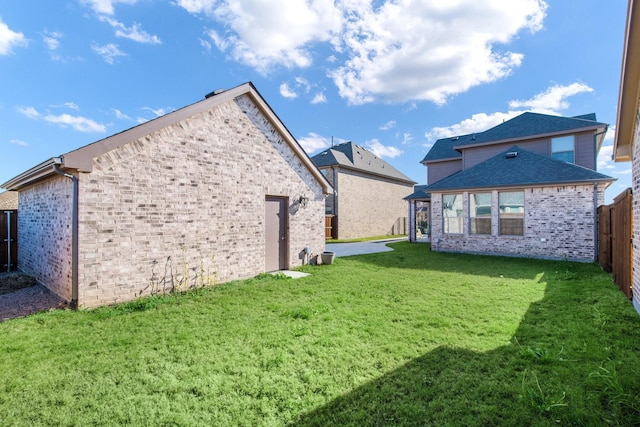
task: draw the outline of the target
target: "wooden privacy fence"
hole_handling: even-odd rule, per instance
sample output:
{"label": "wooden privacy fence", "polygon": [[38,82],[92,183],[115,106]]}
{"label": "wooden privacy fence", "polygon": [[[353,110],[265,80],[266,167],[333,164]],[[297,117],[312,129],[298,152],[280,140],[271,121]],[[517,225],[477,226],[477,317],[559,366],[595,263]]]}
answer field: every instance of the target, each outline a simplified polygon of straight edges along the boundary
{"label": "wooden privacy fence", "polygon": [[333,215],[325,215],[325,239],[330,239],[335,238],[335,218],[337,218]]}
{"label": "wooden privacy fence", "polygon": [[614,282],[629,299],[632,297],[632,204],[633,198],[631,189],[627,189],[615,198],[613,204],[600,206],[598,210],[598,243],[599,252],[598,257],[601,267],[608,272],[612,272]]}
{"label": "wooden privacy fence", "polygon": [[17,269],[18,240],[17,233],[17,226],[18,210],[2,210],[0,213],[0,272],[5,272],[15,270]]}

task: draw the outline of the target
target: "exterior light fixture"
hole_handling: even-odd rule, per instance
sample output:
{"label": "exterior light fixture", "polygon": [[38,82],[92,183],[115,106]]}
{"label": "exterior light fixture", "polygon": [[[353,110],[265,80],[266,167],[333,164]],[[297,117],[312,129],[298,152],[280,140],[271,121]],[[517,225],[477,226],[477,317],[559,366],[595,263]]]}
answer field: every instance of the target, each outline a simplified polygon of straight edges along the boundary
{"label": "exterior light fixture", "polygon": [[298,201],[299,204],[301,208],[306,208],[308,204],[309,200],[309,198],[304,195],[301,195]]}

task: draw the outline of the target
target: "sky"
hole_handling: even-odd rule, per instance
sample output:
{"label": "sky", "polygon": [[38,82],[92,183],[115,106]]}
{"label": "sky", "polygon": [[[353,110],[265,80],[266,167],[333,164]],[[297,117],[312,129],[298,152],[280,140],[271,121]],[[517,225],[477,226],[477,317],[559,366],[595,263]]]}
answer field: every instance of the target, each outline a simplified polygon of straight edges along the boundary
{"label": "sky", "polygon": [[1,0],[0,5],[0,184],[49,158],[60,155],[198,101],[212,91],[251,82],[310,156],[334,144],[351,141],[372,151],[419,184],[426,184],[426,168],[420,163],[437,138],[483,131],[526,111],[572,116],[595,112],[599,121],[611,125],[598,158],[598,171],[618,179],[606,192],[607,203],[631,184],[631,163],[614,163],[611,158],[615,127],[627,0],[142,0]]}

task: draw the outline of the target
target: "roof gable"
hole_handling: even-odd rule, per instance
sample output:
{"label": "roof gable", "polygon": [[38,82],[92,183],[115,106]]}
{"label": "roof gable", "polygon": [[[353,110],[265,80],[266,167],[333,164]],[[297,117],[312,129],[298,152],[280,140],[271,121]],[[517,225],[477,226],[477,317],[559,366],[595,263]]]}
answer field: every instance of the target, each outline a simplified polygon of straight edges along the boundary
{"label": "roof gable", "polygon": [[535,186],[544,186],[560,184],[600,182],[614,182],[614,178],[599,173],[587,168],[528,151],[514,145],[509,149],[468,169],[458,172],[427,187],[424,191],[437,192],[448,190],[458,190],[484,188]]}
{"label": "roof gable", "polygon": [[265,118],[277,131],[315,178],[321,185],[325,194],[329,193],[331,186],[290,132],[260,94],[252,83],[248,82],[228,90],[216,91],[209,94],[202,100],[157,118],[77,149],[57,157],[45,161],[3,184],[3,188],[15,190],[38,180],[46,178],[55,174],[55,165],[64,170],[69,170],[81,172],[91,172],[93,165],[93,159],[116,148],[137,140],[195,115],[217,107],[242,96],[248,96]]}
{"label": "roof gable", "polygon": [[319,167],[323,167],[338,166],[361,171],[367,173],[389,178],[411,184],[416,183],[388,163],[364,148],[350,141],[329,148],[319,153],[312,157],[312,161]]}

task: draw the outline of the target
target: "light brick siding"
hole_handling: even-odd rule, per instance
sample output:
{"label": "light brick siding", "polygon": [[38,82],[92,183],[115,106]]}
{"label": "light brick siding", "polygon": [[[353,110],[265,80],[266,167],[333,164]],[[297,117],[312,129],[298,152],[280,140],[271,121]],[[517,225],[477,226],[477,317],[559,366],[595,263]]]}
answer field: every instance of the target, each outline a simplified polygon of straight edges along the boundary
{"label": "light brick siding", "polygon": [[340,169],[337,175],[337,204],[338,234],[337,238],[346,239],[397,234],[407,234],[408,230],[407,211],[407,202],[402,199],[413,192],[413,184],[402,184],[389,180],[374,177],[350,170]]}
{"label": "light brick siding", "polygon": [[33,276],[41,283],[45,284],[53,292],[67,300],[71,300],[71,244],[72,180],[61,176],[56,176],[50,180],[32,186],[20,191],[20,213],[18,217],[18,251],[19,269]]}
{"label": "light brick siding", "polygon": [[636,116],[635,134],[634,132],[632,160],[632,194],[634,195],[632,219],[632,224],[633,230],[632,234],[633,248],[632,274],[633,296],[633,305],[640,314],[640,106]]}
{"label": "light brick siding", "polygon": [[[129,300],[155,291],[166,290],[181,283],[186,275],[187,281],[180,287],[217,283],[254,276],[265,271],[265,196],[279,196],[289,198],[289,267],[301,265],[303,248],[310,247],[315,255],[324,250],[324,196],[320,185],[276,130],[247,96],[243,96],[122,146],[95,158],[93,172],[80,175],[79,248],[79,306],[89,307]],[[44,220],[40,217],[50,215],[51,206],[39,212],[21,212],[21,221],[28,222],[32,218],[50,225],[56,233],[68,232],[70,219],[65,218]],[[67,280],[64,289],[71,288],[67,263],[47,275],[47,287],[59,276]],[[307,208],[298,209],[294,201],[304,193],[310,200]],[[43,186],[39,194],[26,195],[40,200],[50,198],[51,190]],[[43,253],[38,264],[44,265],[50,262],[50,253]],[[57,243],[56,251],[66,252],[68,237],[66,241]],[[71,194],[70,186],[57,189],[56,194]]]}
{"label": "light brick siding", "polygon": [[594,185],[571,186],[524,188],[525,202],[524,236],[499,236],[499,219],[498,192],[494,190],[492,194],[492,235],[470,235],[468,214],[469,210],[468,192],[463,193],[463,212],[465,212],[463,223],[464,234],[443,234],[442,207],[442,193],[432,193],[431,206],[432,220],[432,250],[443,251],[488,254],[583,261],[594,261],[596,256],[596,205],[604,205],[604,186],[600,185],[597,191],[597,200],[594,199]]}

